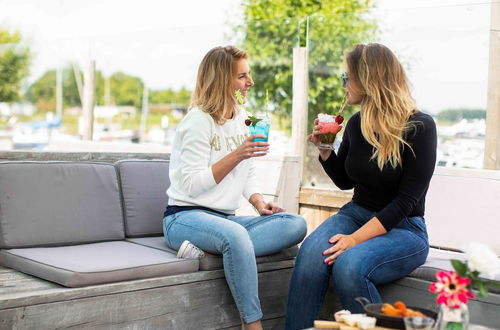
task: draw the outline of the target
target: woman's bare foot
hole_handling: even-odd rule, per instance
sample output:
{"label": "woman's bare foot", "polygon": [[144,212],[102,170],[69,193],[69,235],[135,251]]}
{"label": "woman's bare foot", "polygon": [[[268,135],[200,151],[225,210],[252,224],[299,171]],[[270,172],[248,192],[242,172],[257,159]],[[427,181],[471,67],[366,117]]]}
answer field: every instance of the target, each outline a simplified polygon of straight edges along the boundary
{"label": "woman's bare foot", "polygon": [[261,320],[250,323],[243,323],[242,325],[242,329],[245,330],[260,330],[264,329],[262,327]]}

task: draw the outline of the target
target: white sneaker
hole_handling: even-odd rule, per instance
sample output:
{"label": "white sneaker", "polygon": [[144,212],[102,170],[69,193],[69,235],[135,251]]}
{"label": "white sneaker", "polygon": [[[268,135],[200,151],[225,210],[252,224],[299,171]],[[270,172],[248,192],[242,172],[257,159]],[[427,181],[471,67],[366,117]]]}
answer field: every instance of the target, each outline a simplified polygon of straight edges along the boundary
{"label": "white sneaker", "polygon": [[179,249],[177,254],[177,258],[182,259],[200,259],[204,257],[205,253],[199,248],[187,240],[185,240],[181,245]]}

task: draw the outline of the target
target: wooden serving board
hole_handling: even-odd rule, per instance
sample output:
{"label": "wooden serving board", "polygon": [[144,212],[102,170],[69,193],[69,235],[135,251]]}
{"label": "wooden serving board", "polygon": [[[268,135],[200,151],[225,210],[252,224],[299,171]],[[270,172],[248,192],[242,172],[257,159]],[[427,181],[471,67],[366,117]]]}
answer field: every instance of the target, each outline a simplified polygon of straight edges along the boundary
{"label": "wooden serving board", "polygon": [[[360,330],[360,328],[358,327],[353,327],[348,325],[344,323],[332,321],[325,321],[321,320],[320,322],[315,321],[313,330],[314,329],[329,329],[350,330]],[[376,326],[375,327],[371,329],[378,330],[392,330],[394,329],[384,327]]]}

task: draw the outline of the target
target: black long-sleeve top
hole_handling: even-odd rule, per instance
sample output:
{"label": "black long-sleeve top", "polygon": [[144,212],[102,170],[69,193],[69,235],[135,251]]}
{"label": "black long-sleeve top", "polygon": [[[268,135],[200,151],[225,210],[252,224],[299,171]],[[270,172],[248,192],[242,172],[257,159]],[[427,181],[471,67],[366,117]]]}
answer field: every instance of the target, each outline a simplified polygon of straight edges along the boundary
{"label": "black long-sleeve top", "polygon": [[429,115],[419,112],[413,115],[409,120],[415,124],[405,133],[404,140],[410,144],[412,150],[406,146],[401,146],[402,165],[393,168],[390,164],[386,164],[381,172],[375,159],[370,159],[373,154],[373,148],[362,135],[360,111],[351,117],[346,126],[342,141],[337,153],[332,152],[330,157],[325,161],[319,160],[327,174],[340,189],[345,190],[354,188],[353,201],[366,209],[376,212],[376,216],[387,231],[398,225],[400,221],[406,217],[419,216],[424,216],[425,206],[425,196],[435,167],[437,139],[435,122]]}

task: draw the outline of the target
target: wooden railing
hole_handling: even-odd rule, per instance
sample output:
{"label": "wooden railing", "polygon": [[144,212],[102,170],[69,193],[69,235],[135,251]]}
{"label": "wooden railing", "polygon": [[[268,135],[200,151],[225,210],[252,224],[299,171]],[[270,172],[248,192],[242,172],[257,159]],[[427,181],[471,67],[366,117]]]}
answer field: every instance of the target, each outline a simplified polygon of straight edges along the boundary
{"label": "wooden railing", "polygon": [[352,196],[352,191],[345,191],[330,189],[310,188],[301,188],[299,196],[299,214],[303,216],[306,219],[308,227],[308,234],[318,227],[322,222],[330,216],[338,212],[339,209],[345,204],[351,200]]}

